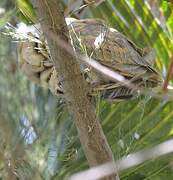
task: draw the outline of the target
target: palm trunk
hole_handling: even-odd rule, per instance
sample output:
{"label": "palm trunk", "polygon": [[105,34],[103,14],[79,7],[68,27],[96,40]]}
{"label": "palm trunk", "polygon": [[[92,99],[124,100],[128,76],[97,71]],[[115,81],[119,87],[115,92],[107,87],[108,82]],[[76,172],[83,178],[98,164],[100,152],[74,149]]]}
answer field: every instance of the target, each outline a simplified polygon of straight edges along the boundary
{"label": "palm trunk", "polygon": [[[68,31],[60,1],[54,0],[33,0],[33,4],[36,9],[37,15],[42,27],[45,36],[48,42],[49,49],[57,71],[59,75],[59,81],[62,85],[63,90],[69,111],[74,117],[75,124],[77,128],[79,136],[84,152],[90,166],[96,166],[108,162],[113,162],[114,160],[111,150],[108,144],[98,119],[96,115],[95,110],[90,101],[87,95],[88,93],[88,88],[80,71],[80,68],[75,58],[74,53],[72,54],[64,48],[57,43],[57,39],[58,39],[65,43],[72,53],[73,49],[69,42],[69,38]],[[115,168],[115,174],[104,179],[119,179]]]}

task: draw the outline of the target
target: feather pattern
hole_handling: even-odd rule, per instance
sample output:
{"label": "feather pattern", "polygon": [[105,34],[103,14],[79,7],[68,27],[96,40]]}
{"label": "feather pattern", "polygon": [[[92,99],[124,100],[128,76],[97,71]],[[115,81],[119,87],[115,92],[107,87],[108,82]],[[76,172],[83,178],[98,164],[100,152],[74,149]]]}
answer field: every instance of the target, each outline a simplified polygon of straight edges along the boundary
{"label": "feather pattern", "polygon": [[[101,65],[105,66],[114,71],[118,73],[135,85],[139,87],[148,88],[153,88],[159,86],[162,82],[161,76],[153,67],[155,59],[155,54],[153,49],[142,49],[138,47],[130,40],[125,36],[119,32],[115,29],[107,27],[102,21],[93,19],[79,20],[72,19],[72,21],[68,21],[68,25],[70,37],[75,50],[76,54],[80,53],[84,54],[100,63]],[[55,95],[63,95],[63,91],[61,86],[58,80],[58,72],[56,72],[49,54],[49,51],[45,41],[42,35],[40,35],[40,39],[42,43],[24,42],[20,43],[20,60],[21,68],[28,77],[42,84],[46,84]],[[81,70],[86,80],[90,85],[92,90],[90,93],[90,95],[94,96],[100,92],[102,97],[109,100],[128,99],[136,95],[137,91],[131,88],[127,87],[123,84],[119,82],[112,82],[108,77],[103,75],[97,71],[92,68],[81,62],[80,61]],[[25,66],[28,66],[26,71]]]}

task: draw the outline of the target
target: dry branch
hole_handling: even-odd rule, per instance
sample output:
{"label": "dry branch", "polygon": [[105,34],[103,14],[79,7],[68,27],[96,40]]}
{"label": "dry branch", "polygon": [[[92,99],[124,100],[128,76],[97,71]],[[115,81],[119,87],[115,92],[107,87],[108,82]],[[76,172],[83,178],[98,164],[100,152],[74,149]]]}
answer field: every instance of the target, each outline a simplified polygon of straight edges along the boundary
{"label": "dry branch", "polygon": [[152,160],[156,158],[158,158],[162,156],[167,155],[173,152],[173,139],[170,139],[155,146],[151,148],[142,150],[135,153],[130,154],[117,161],[114,163],[107,163],[100,166],[91,168],[88,170],[83,171],[75,174],[70,177],[69,180],[79,180],[98,179],[103,177],[107,175],[111,175],[114,171],[114,169],[115,165],[118,169],[118,171],[122,171],[133,167],[143,163],[144,162],[148,160]]}
{"label": "dry branch", "polygon": [[[75,120],[76,127],[77,127],[80,139],[83,149],[90,166],[95,166],[107,162],[113,161],[113,156],[110,148],[105,137],[98,119],[96,116],[94,108],[91,103],[87,96],[87,90],[88,88],[80,72],[79,66],[73,55],[67,53],[65,49],[60,48],[54,39],[49,36],[49,31],[55,34],[59,38],[68,43],[69,43],[68,30],[66,25],[62,7],[60,1],[52,0],[33,0],[33,4],[36,9],[39,21],[40,21],[44,34],[48,42],[50,53],[55,64],[55,68],[59,74],[59,80],[62,85],[66,100],[69,110],[73,115]],[[106,179],[119,179],[118,175],[114,175]]]}
{"label": "dry branch", "polygon": [[168,89],[167,88],[168,85],[170,80],[171,80],[173,72],[173,55],[172,58],[169,60],[171,61],[169,66],[165,80],[163,86],[163,91],[166,92],[167,92]]}

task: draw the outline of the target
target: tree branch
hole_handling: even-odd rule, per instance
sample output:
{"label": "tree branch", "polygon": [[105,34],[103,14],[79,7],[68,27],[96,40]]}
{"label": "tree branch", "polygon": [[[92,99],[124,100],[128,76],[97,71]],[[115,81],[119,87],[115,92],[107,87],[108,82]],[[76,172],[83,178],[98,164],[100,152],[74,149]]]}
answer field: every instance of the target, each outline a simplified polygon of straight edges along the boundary
{"label": "tree branch", "polygon": [[[33,4],[36,9],[37,15],[39,20],[41,24],[42,29],[47,40],[50,49],[50,53],[54,62],[58,75],[59,81],[61,82],[66,101],[69,111],[74,117],[75,124],[77,128],[80,140],[85,154],[90,166],[96,166],[103,163],[110,162],[114,161],[112,153],[110,148],[105,137],[102,129],[98,119],[95,114],[95,110],[87,96],[89,88],[88,88],[80,71],[80,67],[73,55],[68,53],[65,49],[63,49],[57,44],[56,40],[50,37],[48,32],[51,32],[57,36],[60,39],[69,44],[70,44],[67,26],[66,25],[62,7],[60,1],[54,0],[33,0]],[[119,178],[115,169],[115,175],[105,179],[119,179]]]}
{"label": "tree branch", "polygon": [[167,88],[168,85],[170,80],[171,80],[173,72],[173,55],[170,60],[171,61],[169,66],[168,69],[166,77],[164,81],[163,87],[163,91],[166,92],[167,92],[168,89]]}

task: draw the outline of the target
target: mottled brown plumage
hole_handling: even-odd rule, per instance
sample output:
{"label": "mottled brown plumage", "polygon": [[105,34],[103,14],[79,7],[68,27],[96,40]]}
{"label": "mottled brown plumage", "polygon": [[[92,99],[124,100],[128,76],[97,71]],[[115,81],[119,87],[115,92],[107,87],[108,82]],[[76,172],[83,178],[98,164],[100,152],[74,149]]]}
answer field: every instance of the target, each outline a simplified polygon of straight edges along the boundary
{"label": "mottled brown plumage", "polygon": [[[162,82],[161,78],[158,72],[153,68],[155,57],[154,51],[151,49],[141,49],[139,48],[125,36],[116,30],[108,27],[101,21],[89,19],[87,20],[71,20],[68,26],[70,35],[76,54],[81,53],[88,56],[92,58],[101,64],[105,66],[118,73],[127,79],[136,86],[142,88],[151,88],[159,86]],[[51,59],[48,52],[44,39],[40,35],[40,39],[42,43],[30,42],[29,41],[20,43],[20,49],[19,47],[20,55],[20,66],[23,70],[26,75],[32,80],[38,83],[45,84],[49,87],[53,94],[58,95],[63,95],[63,91],[57,77],[59,72],[56,72]],[[111,81],[107,76],[103,75],[94,69],[79,61],[81,68],[81,73],[83,73],[86,80],[90,85],[92,90],[91,89],[90,95],[94,96],[99,93],[100,93],[102,97],[110,100],[125,99],[132,97],[136,95],[136,89],[130,88],[126,86],[119,82]]]}

